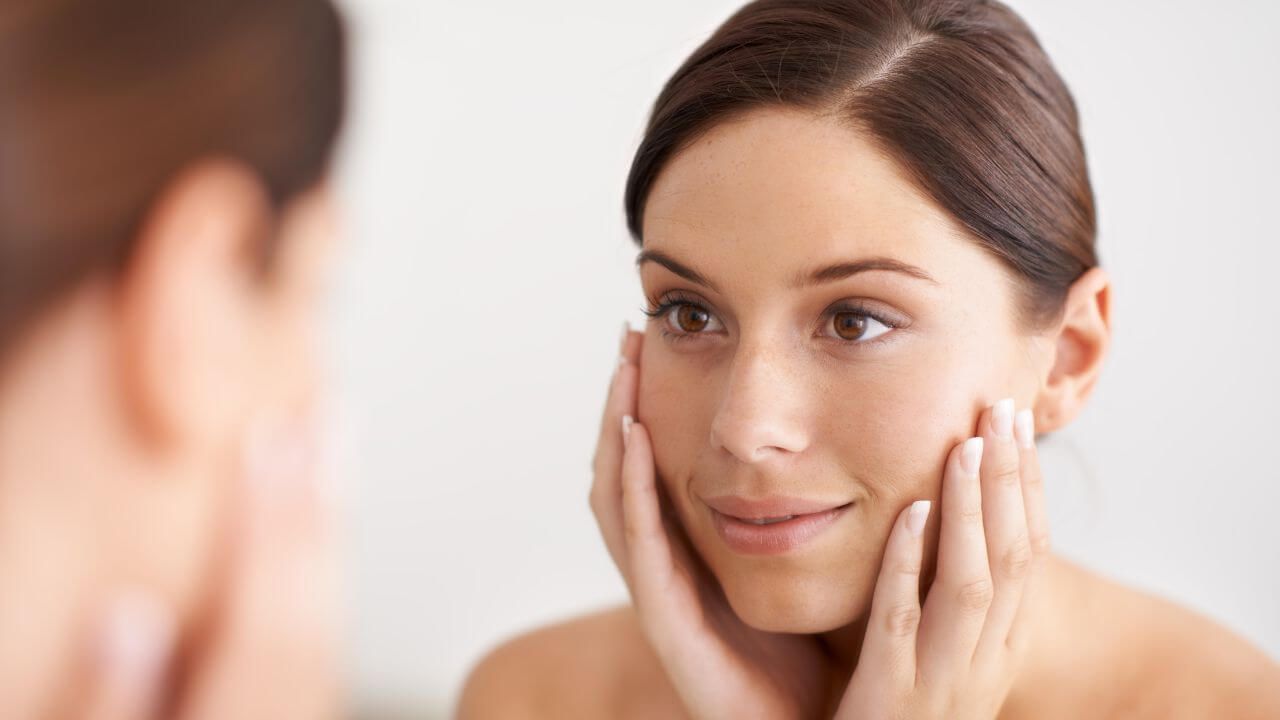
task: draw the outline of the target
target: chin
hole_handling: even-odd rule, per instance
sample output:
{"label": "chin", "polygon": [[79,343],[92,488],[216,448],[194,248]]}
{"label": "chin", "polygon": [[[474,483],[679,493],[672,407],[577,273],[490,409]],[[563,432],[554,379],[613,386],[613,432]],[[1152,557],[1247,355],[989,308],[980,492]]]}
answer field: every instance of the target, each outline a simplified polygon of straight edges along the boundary
{"label": "chin", "polygon": [[761,631],[778,633],[813,634],[828,632],[850,625],[860,619],[869,610],[870,590],[851,580],[841,582],[832,577],[762,577],[759,572],[720,578],[720,583],[730,606],[739,619],[748,626]]}

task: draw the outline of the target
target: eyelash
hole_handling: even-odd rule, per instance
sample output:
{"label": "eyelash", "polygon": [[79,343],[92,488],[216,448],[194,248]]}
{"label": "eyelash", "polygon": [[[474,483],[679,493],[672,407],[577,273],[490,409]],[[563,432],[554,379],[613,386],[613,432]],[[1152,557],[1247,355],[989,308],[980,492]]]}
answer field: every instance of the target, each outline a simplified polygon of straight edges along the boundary
{"label": "eyelash", "polygon": [[[866,346],[878,344],[893,334],[892,331],[905,327],[906,323],[891,319],[860,302],[850,300],[841,303],[825,311],[823,317],[828,319],[840,313],[853,313],[867,317],[888,327],[890,331],[868,340],[835,340],[841,344],[851,346]],[[650,300],[648,308],[641,310],[651,320],[661,320],[675,310],[685,306],[696,308],[715,317],[715,313],[710,310],[704,303],[677,295],[669,295],[658,301]],[[702,333],[674,333],[663,323],[660,329],[664,337],[674,341],[689,340]]]}
{"label": "eyelash", "polygon": [[[651,321],[660,321],[676,309],[687,306],[697,308],[709,314],[715,316],[703,303],[682,297],[678,295],[669,295],[658,301],[650,300],[648,308],[641,310]],[[698,333],[675,333],[668,328],[666,323],[661,323],[660,328],[663,337],[673,341],[686,341],[694,338]]]}

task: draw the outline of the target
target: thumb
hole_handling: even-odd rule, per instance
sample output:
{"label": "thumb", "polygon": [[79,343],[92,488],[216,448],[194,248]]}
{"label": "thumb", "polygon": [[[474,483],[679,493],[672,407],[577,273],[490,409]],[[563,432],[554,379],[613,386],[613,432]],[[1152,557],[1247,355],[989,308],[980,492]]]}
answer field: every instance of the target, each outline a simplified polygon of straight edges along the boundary
{"label": "thumb", "polygon": [[117,595],[108,605],[97,626],[91,666],[81,710],[72,716],[78,720],[146,720],[155,716],[163,700],[165,672],[173,652],[175,624],[171,615],[157,602],[144,594],[131,592]]}

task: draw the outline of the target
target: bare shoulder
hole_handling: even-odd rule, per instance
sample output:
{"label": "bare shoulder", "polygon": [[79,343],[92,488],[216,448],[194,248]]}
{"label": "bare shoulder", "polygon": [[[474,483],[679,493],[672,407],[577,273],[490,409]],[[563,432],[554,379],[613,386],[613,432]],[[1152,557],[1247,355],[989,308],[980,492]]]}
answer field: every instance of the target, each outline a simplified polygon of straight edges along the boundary
{"label": "bare shoulder", "polygon": [[626,606],[588,615],[528,632],[493,649],[474,667],[464,687],[456,716],[461,720],[493,718],[679,717],[680,713],[676,697],[642,633],[632,609]]}
{"label": "bare shoulder", "polygon": [[1226,627],[1193,610],[1161,598],[1108,580],[1074,567],[1066,572],[1087,574],[1086,608],[1092,613],[1098,633],[1096,651],[1115,672],[1111,673],[1114,717],[1185,717],[1280,718],[1280,667],[1261,650]]}

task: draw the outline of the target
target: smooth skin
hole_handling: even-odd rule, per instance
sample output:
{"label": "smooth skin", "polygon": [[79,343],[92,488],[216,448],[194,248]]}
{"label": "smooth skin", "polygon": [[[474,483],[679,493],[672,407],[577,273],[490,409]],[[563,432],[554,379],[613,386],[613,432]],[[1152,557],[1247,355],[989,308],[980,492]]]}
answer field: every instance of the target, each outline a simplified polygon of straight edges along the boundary
{"label": "smooth skin", "polygon": [[[914,503],[899,514],[888,538],[858,664],[834,717],[993,717],[1008,690],[1008,668],[1025,652],[1027,635],[1014,625],[1024,590],[1048,551],[1048,535],[1029,413],[1022,413],[1017,442],[1012,401],[1002,401],[979,419],[982,434],[952,448],[943,478],[938,571],[923,611],[919,602],[927,505]],[[629,587],[645,633],[669,673],[685,708],[695,717],[826,717],[826,648],[812,637],[762,633],[739,622],[687,552],[678,552],[679,538],[662,520],[648,432],[630,419],[638,373],[632,369],[635,355],[627,352],[611,393],[611,412],[623,411],[624,441],[603,437],[592,502],[603,536]],[[708,667],[720,668],[715,684],[705,682]]]}
{"label": "smooth skin", "polygon": [[7,350],[0,369],[0,706],[13,720],[191,720],[337,717],[342,711],[333,504],[323,483],[318,412],[323,389],[313,339],[335,228],[334,203],[323,181],[276,209],[254,171],[230,159],[211,157],[196,161],[174,176],[149,208],[122,271],[86,278],[40,312]]}
{"label": "smooth skin", "polygon": [[[718,125],[672,158],[655,183],[645,210],[640,276],[652,318],[642,334],[628,334],[601,428],[591,500],[602,536],[631,593],[631,606],[534,632],[500,647],[477,666],[463,693],[459,715],[471,717],[971,717],[1272,717],[1280,713],[1280,675],[1274,662],[1238,637],[1188,611],[1094,576],[1048,552],[1039,468],[1030,434],[1062,430],[1079,414],[1096,386],[1110,341],[1110,281],[1100,268],[1085,273],[1068,289],[1059,317],[1035,326],[1022,316],[1023,290],[1008,268],[917,188],[908,175],[868,137],[836,118],[767,108]],[[777,494],[849,504],[847,510],[820,534],[785,554],[762,556],[737,554],[717,533],[705,499],[725,495],[757,498]],[[956,453],[973,436],[984,443],[979,472],[966,472]],[[929,520],[918,539],[904,523],[917,502],[931,502]],[[856,338],[835,333],[852,315],[867,332]]]}

